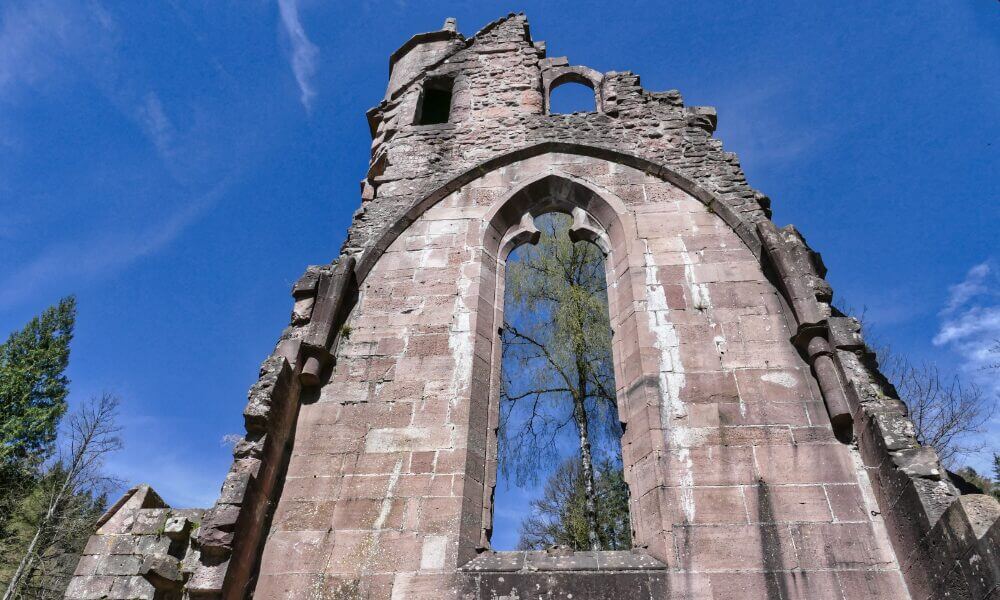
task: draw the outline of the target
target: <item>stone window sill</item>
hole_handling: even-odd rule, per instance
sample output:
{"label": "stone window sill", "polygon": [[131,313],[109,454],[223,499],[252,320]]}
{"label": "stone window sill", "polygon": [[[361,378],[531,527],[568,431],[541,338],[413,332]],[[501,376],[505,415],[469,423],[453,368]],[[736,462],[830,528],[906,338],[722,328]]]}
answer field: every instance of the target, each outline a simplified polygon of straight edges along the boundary
{"label": "stone window sill", "polygon": [[555,571],[570,571],[605,572],[666,570],[666,565],[640,550],[628,551],[586,551],[550,550],[548,551],[516,551],[486,552],[478,556],[461,567],[462,571],[468,573],[500,573]]}
{"label": "stone window sill", "polygon": [[418,123],[411,126],[414,131],[441,131],[454,130],[457,126],[455,123],[448,122],[444,123],[438,123],[419,125]]}

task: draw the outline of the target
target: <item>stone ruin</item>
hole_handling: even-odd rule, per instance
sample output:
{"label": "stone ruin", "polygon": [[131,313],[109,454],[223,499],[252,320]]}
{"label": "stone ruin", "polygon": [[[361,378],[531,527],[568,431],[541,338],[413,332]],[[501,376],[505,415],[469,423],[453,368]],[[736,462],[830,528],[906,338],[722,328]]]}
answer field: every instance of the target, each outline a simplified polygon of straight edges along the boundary
{"label": "stone ruin", "polygon": [[[147,485],[134,488],[106,514],[88,545],[65,597],[73,599],[529,599],[1000,599],[1000,505],[990,496],[960,493],[932,449],[919,445],[907,413],[861,336],[859,322],[834,310],[822,260],[794,227],[772,224],[767,196],[749,187],[737,158],[714,137],[715,109],[685,105],[679,91],[647,92],[633,72],[599,72],[547,54],[544,42],[532,40],[526,18],[512,13],[466,39],[449,19],[442,30],[416,35],[392,55],[386,96],[366,114],[373,138],[369,172],[341,255],[329,265],[309,267],[294,287],[292,321],[263,365],[244,412],[246,428],[216,504],[208,509],[170,509]],[[504,259],[515,246],[538,239],[532,218],[552,210],[573,215],[573,236],[597,242],[606,252],[616,381],[634,549],[614,552],[497,552],[489,549],[496,472],[499,352]],[[549,93],[568,81],[593,88],[594,112],[552,115]]]}

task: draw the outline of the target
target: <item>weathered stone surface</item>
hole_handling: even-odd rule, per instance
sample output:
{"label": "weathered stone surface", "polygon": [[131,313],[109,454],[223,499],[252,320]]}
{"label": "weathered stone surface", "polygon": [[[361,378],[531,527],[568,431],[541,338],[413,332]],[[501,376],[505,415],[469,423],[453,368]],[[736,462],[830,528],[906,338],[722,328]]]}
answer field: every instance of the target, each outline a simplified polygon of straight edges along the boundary
{"label": "weathered stone surface", "polygon": [[204,511],[200,509],[173,510],[166,506],[156,493],[147,486],[138,486],[128,491],[102,518],[103,523],[97,535],[92,537],[85,548],[77,569],[64,597],[75,599],[90,598],[127,599],[179,598],[187,573],[182,566],[184,562],[196,559],[198,552],[191,541],[191,535],[203,517]]}
{"label": "weathered stone surface", "polygon": [[139,570],[139,574],[152,584],[158,590],[173,591],[180,590],[183,584],[183,577],[180,567],[180,561],[172,556],[153,555],[145,557]]}

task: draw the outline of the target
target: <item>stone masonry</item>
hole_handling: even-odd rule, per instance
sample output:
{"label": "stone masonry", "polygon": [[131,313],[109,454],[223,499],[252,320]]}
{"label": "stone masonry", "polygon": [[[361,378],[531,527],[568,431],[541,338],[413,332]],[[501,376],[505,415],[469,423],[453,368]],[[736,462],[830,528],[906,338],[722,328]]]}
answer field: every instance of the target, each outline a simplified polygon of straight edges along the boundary
{"label": "stone masonry", "polygon": [[[325,266],[310,267],[294,287],[292,321],[262,368],[244,413],[246,430],[216,505],[206,510],[171,510],[146,486],[133,489],[105,515],[79,566],[66,598],[474,600],[501,599],[1000,599],[1000,505],[987,495],[961,495],[932,449],[920,446],[903,405],[881,374],[856,321],[835,311],[822,260],[795,228],[771,223],[768,197],[749,187],[736,157],[714,138],[715,109],[685,106],[678,91],[646,92],[632,72],[602,72],[546,56],[545,43],[532,40],[525,16],[511,14],[465,39],[450,18],[441,31],[416,35],[391,56],[387,95],[367,114],[373,138],[370,169],[361,184],[361,202],[340,257]],[[504,263],[511,249],[537,239],[533,218],[552,210],[571,214],[574,238],[590,240],[606,251],[616,381],[635,548],[616,552],[495,552],[491,548]],[[550,90],[570,82],[594,89],[594,112],[550,115]],[[420,124],[443,96],[446,122]]]}

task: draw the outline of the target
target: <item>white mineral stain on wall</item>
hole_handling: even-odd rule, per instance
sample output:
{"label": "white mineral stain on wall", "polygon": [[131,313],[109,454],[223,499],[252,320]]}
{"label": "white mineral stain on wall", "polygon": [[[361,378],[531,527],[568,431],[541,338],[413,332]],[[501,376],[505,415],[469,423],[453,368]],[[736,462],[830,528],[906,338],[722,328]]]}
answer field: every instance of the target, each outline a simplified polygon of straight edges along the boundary
{"label": "white mineral stain on wall", "polygon": [[393,493],[400,477],[402,466],[402,459],[398,459],[395,464],[387,486],[386,495],[381,504],[379,514],[373,525],[373,529],[378,530],[383,528],[392,508]]}
{"label": "white mineral stain on wall", "polygon": [[430,535],[425,537],[422,546],[421,559],[420,566],[421,570],[436,570],[444,568],[445,563],[448,540],[447,536],[440,536]]}
{"label": "white mineral stain on wall", "polygon": [[[402,468],[402,459],[398,459],[395,463],[393,471],[390,476],[384,498],[381,503],[379,513],[370,531],[359,548],[361,554],[364,558],[362,573],[366,572],[373,563],[376,556],[380,550],[380,536],[391,511],[395,488],[399,480]],[[328,568],[335,555],[331,553],[327,565]]]}
{"label": "white mineral stain on wall", "polygon": [[475,251],[470,251],[470,258],[459,266],[459,276],[455,301],[454,318],[450,329],[448,342],[455,365],[452,377],[450,393],[452,406],[457,404],[459,397],[467,390],[471,379],[473,354],[473,334],[471,326],[471,312],[466,301],[472,289],[473,281],[468,272],[475,268],[474,261]]}
{"label": "white mineral stain on wall", "polygon": [[684,267],[685,279],[689,287],[694,308],[700,311],[706,311],[712,308],[712,304],[707,285],[698,282],[693,268],[693,262],[691,255],[681,237],[679,241],[681,249],[680,254]]}
{"label": "white mineral stain on wall", "polygon": [[682,507],[688,522],[693,522],[695,515],[695,506],[693,496],[693,466],[688,448],[683,444],[690,436],[682,420],[687,417],[686,409],[680,398],[680,391],[686,382],[681,360],[677,332],[669,318],[669,310],[664,289],[658,278],[658,268],[647,243],[643,240],[645,245],[644,258],[646,301],[650,329],[655,338],[654,345],[659,351],[659,381],[661,393],[661,419],[671,438],[668,443],[681,466],[680,481]]}
{"label": "white mineral stain on wall", "polygon": [[[689,287],[694,308],[706,315],[710,326],[716,333],[713,338],[716,350],[720,357],[725,354],[727,341],[723,333],[722,327],[714,320],[713,311],[713,305],[708,286],[704,283],[698,281],[693,267],[694,263],[684,241],[681,237],[679,241],[681,249],[680,253],[684,267],[685,279]],[[741,395],[738,395],[740,415],[746,417],[746,406]]]}
{"label": "white mineral stain on wall", "polygon": [[454,447],[454,425],[443,424],[439,427],[425,427],[411,426],[403,428],[386,428],[372,429],[367,433],[365,441],[365,452],[372,453],[383,453],[429,451]]}
{"label": "white mineral stain on wall", "polygon": [[773,372],[764,374],[759,378],[763,381],[773,383],[789,389],[793,388],[798,384],[798,380],[791,374],[786,372]]}

